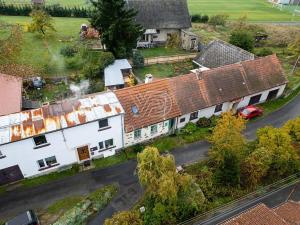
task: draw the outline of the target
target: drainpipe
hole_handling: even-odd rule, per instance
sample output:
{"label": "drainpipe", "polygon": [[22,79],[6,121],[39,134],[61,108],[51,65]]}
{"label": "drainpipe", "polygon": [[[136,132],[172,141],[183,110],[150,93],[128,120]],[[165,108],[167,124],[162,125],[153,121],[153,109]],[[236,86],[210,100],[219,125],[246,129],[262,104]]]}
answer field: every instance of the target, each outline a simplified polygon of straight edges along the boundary
{"label": "drainpipe", "polygon": [[125,148],[124,143],[124,114],[121,114],[121,124],[122,128],[121,126],[122,138],[122,145],[121,149],[124,149]]}

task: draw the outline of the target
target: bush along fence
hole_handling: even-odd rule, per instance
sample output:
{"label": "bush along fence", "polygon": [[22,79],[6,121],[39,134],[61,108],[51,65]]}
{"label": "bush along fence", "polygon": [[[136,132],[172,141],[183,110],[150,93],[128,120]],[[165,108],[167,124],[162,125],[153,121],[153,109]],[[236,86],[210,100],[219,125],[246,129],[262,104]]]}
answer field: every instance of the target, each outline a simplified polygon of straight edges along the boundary
{"label": "bush along fence", "polygon": [[[84,18],[88,18],[90,14],[90,10],[88,8],[82,7],[75,7],[77,6],[71,7],[63,7],[58,4],[54,4],[56,5],[46,5],[42,7],[48,14],[54,17],[73,17]],[[5,4],[4,2],[0,1],[0,13],[1,15],[20,16],[29,16],[34,7],[33,5],[29,4],[16,5],[10,4]]]}

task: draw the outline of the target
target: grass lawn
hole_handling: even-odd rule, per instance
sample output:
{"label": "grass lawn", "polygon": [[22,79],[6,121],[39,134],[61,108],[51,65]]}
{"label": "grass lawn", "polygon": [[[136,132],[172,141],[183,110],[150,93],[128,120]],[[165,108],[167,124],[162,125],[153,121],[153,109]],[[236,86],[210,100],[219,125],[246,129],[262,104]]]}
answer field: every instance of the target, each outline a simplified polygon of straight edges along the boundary
{"label": "grass lawn", "polygon": [[158,47],[156,47],[158,48],[141,49],[140,51],[142,55],[146,58],[154,57],[165,56],[175,55],[182,54],[189,54],[190,52],[181,49],[173,48]]}
{"label": "grass lawn", "polygon": [[[24,34],[24,38],[23,49],[21,53],[20,60],[21,63],[31,65],[36,68],[43,69],[47,68],[47,75],[57,76],[61,76],[66,75],[71,72],[65,68],[63,56],[59,54],[60,48],[71,43],[73,43],[78,40],[79,36],[80,25],[83,23],[87,23],[87,19],[69,18],[54,18],[54,24],[57,31],[52,35],[44,39],[35,34],[27,32]],[[0,18],[1,21],[11,24],[19,24],[24,26],[29,23],[30,23],[31,19],[30,17],[2,16]],[[0,38],[4,37],[8,33],[2,30],[2,33],[0,30]]]}
{"label": "grass lawn", "polygon": [[243,15],[247,15],[248,19],[251,21],[300,21],[300,16],[294,17],[290,11],[286,10],[281,11],[277,8],[274,8],[268,1],[264,0],[229,0],[231,1],[225,0],[188,0],[189,4],[190,14],[202,14],[213,15],[217,14],[224,13],[228,14],[230,19],[234,20],[238,18]]}
{"label": "grass lawn", "polygon": [[[254,21],[291,21],[295,20],[300,21],[300,16],[294,17],[292,16],[295,6],[285,7],[281,10],[277,8],[275,8],[269,3],[265,0],[226,0],[188,0],[189,9],[191,14],[202,14],[213,15],[221,13],[225,13],[229,15],[232,20],[236,19],[243,15],[247,14],[249,20]],[[47,0],[45,4],[56,4],[58,3],[64,6],[88,6],[88,0]],[[4,0],[4,2],[16,4],[17,3],[27,3],[31,0]]]}
{"label": "grass lawn", "polygon": [[134,69],[134,74],[140,78],[140,79],[144,79],[146,74],[151,74],[156,78],[163,78],[172,77],[189,73],[190,70],[195,68],[194,67],[193,62],[189,60],[187,61],[175,63],[159,64],[157,64],[143,67],[143,68]]}

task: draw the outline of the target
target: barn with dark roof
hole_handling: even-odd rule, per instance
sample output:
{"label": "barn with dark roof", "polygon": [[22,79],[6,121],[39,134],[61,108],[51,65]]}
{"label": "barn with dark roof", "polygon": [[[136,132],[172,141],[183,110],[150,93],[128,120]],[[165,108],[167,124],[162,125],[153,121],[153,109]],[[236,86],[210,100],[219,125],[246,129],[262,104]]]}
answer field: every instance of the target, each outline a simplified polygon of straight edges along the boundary
{"label": "barn with dark roof", "polygon": [[166,43],[167,39],[171,34],[176,33],[180,36],[182,29],[187,29],[191,27],[191,20],[186,0],[127,0],[127,5],[137,11],[136,22],[142,25],[145,30],[144,34],[138,44],[138,47],[150,47],[154,45]]}

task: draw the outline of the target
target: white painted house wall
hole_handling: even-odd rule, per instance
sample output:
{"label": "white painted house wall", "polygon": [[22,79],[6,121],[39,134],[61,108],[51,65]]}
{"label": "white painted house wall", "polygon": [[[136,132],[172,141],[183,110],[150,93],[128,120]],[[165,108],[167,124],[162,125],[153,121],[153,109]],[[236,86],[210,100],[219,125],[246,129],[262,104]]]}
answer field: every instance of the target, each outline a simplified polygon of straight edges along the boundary
{"label": "white painted house wall", "polygon": [[140,129],[141,131],[141,137],[137,139],[134,138],[134,131],[133,131],[129,133],[125,133],[124,138],[125,138],[124,141],[125,147],[126,147],[139,143],[144,142],[162,135],[168,134],[169,130],[169,125],[170,121],[168,120],[166,120],[166,121],[155,124],[153,124],[157,126],[157,133],[151,134],[151,126],[153,126],[153,125]]}
{"label": "white painted house wall", "polygon": [[[213,115],[217,115],[217,116],[224,112],[226,112],[232,110],[232,105],[233,107],[234,102],[225,102],[227,103],[223,103],[222,111],[215,113],[215,110],[216,106],[213,106],[208,108],[202,109],[198,111],[198,118],[191,121],[190,121],[190,117],[191,113],[180,116],[177,121],[177,129],[181,129],[182,128],[189,122],[193,122],[196,123],[198,119],[202,118],[203,117],[209,118],[213,116]],[[250,98],[257,95],[262,94],[260,101],[258,104],[266,101],[268,96],[269,92],[273,90],[279,89],[279,91],[276,98],[280,97],[283,93],[285,89],[286,85],[284,85],[274,88],[245,97],[240,101],[237,107],[237,109],[244,107],[249,105]],[[185,121],[180,122],[182,118]]]}
{"label": "white painted house wall", "polygon": [[180,35],[180,30],[178,29],[156,29],[160,32],[154,35],[153,36],[153,42],[166,42],[168,38],[168,34],[178,33],[176,34]]}
{"label": "white painted house wall", "polygon": [[[99,132],[99,126],[97,121],[50,133],[45,134],[47,141],[51,145],[35,149],[33,138],[26,139],[16,142],[10,143],[0,146],[0,151],[4,157],[0,159],[0,170],[16,165],[18,164],[25,178],[45,173],[48,173],[61,167],[76,163],[80,163],[77,151],[77,147],[89,146],[89,151],[91,147],[98,147],[98,151],[93,151],[94,155],[90,152],[90,158],[105,157],[114,155],[116,150],[123,148],[123,130],[122,126],[123,114],[108,118],[108,122],[110,127],[109,129],[101,130]],[[43,159],[54,156],[55,156],[59,165],[40,171],[37,161]],[[103,149],[99,151],[99,142],[103,141],[113,139],[114,141],[114,147],[107,150]]]}

